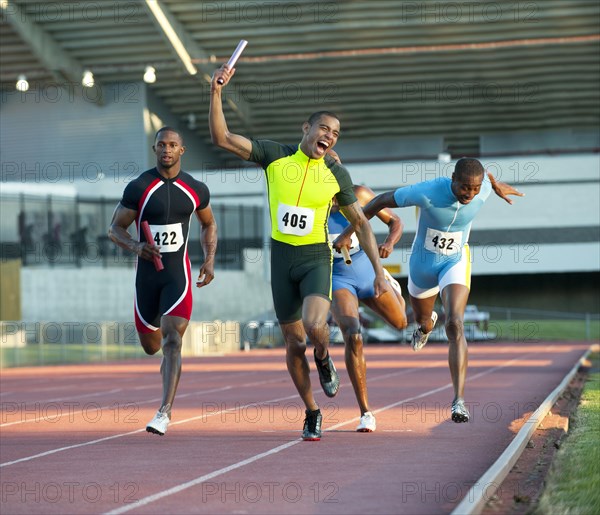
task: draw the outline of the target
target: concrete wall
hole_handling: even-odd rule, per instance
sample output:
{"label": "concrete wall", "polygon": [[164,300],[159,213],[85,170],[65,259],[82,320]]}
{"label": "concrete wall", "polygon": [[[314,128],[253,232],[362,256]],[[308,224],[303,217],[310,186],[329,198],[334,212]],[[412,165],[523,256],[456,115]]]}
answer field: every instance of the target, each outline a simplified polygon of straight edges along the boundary
{"label": "concrete wall", "polygon": [[21,320],[21,260],[9,260],[5,262],[0,262],[0,320]]}
{"label": "concrete wall", "polygon": [[[473,252],[473,275],[553,273],[598,271],[600,267],[600,194],[600,160],[597,154],[485,158],[481,161],[498,179],[515,185],[526,197],[515,198],[512,206],[492,195],[474,222],[471,237]],[[348,168],[355,183],[368,185],[377,193],[441,176],[451,177],[455,162],[441,163],[437,161],[399,161],[368,164],[349,163]],[[214,194],[232,195],[217,201],[227,203],[264,203],[264,183],[258,170],[241,168],[237,170],[204,172],[200,174]],[[396,276],[407,277],[409,250],[416,227],[415,209],[396,209],[405,226],[405,235],[392,255],[384,262]],[[386,226],[375,218],[372,223],[375,232],[382,234],[386,232]]]}
{"label": "concrete wall", "polygon": [[[536,188],[550,183],[566,186],[584,181],[600,183],[600,160],[597,154],[569,154],[553,156],[543,155],[521,157],[487,157],[481,159],[486,168],[502,181],[518,185],[519,188]],[[451,177],[455,162],[441,163],[436,160],[421,160],[346,164],[354,183],[367,185],[377,192],[381,192],[441,176]],[[185,154],[182,160],[185,169],[207,184],[213,196],[213,203],[262,205],[264,201],[264,172],[256,167],[245,167],[240,160],[240,168],[223,170],[211,170],[193,169],[193,163],[187,164]],[[107,177],[101,181],[93,182],[80,179],[72,183],[77,193],[83,196],[92,196],[120,199],[124,186],[124,181],[116,182]]]}
{"label": "concrete wall", "polygon": [[[49,322],[0,322],[0,348],[23,348],[27,346],[61,345],[66,356],[70,345],[80,345],[89,346],[90,353],[98,353],[97,349],[91,350],[93,346],[101,346],[100,352],[106,361],[108,350],[106,346],[123,346],[139,345],[133,322],[85,322],[81,321]],[[244,331],[238,321],[217,321],[207,322],[190,322],[182,342],[182,355],[190,356],[213,355],[239,351],[243,346]],[[28,363],[32,356],[22,355],[8,362]],[[0,361],[4,361],[5,356],[1,356]],[[0,362],[0,369],[5,364]]]}
{"label": "concrete wall", "polygon": [[[27,321],[110,321],[125,322],[133,320],[133,308],[135,272],[133,268],[115,268],[87,267],[81,269],[25,267],[21,270],[22,298],[22,320]],[[199,321],[226,320],[246,321],[266,311],[273,310],[270,284],[263,279],[262,261],[247,261],[244,271],[227,271],[217,270],[214,281],[208,286],[201,289],[194,288],[193,295],[194,300],[192,320]],[[199,271],[192,269],[194,278]]]}
{"label": "concrete wall", "polygon": [[[492,195],[474,222],[470,239],[473,250],[473,275],[556,273],[598,271],[600,267],[600,160],[597,154],[490,158],[482,159],[487,168],[503,181],[515,184],[527,196],[515,199],[512,206]],[[453,163],[446,164],[435,161],[405,162],[348,165],[355,183],[365,183],[377,192],[441,176],[451,176]],[[242,203],[260,206],[265,206],[263,174],[259,169],[241,169],[234,170],[199,172],[198,176],[208,184],[213,194],[212,204],[238,205]],[[406,277],[410,245],[416,226],[415,209],[397,210],[405,225],[405,235],[395,251],[385,262],[396,276]],[[84,194],[111,195],[116,199],[122,194],[123,184],[112,181],[103,181],[96,184],[82,181],[72,184],[77,190],[81,185],[88,188]],[[18,204],[11,207],[3,201],[2,208],[2,224],[15,231]],[[373,220],[374,231],[381,234],[387,229],[380,221]],[[63,273],[85,277],[88,270],[84,268]],[[223,301],[223,289],[209,293],[218,297],[219,302]],[[226,299],[227,304],[238,304],[238,299]],[[210,313],[211,307],[201,305],[200,310]],[[235,312],[245,312],[242,308],[235,307]],[[205,292],[198,292],[198,297],[203,297]],[[211,319],[208,313],[202,320]],[[114,274],[128,272],[114,270]],[[24,297],[24,310],[28,308]]]}

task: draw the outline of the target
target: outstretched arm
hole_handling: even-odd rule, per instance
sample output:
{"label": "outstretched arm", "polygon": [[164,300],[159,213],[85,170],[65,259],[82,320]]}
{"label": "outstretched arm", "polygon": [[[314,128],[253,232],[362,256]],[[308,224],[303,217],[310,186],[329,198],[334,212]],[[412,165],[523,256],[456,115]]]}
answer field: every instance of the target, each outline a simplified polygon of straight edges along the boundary
{"label": "outstretched arm", "polygon": [[355,231],[359,242],[371,262],[376,275],[374,282],[375,298],[386,292],[388,287],[378,253],[377,244],[370,225],[361,208],[358,201],[346,206],[340,206],[340,209]]}
{"label": "outstretched arm", "polygon": [[[362,210],[366,219],[370,219],[385,208],[393,208],[398,207],[394,198],[394,191],[390,191],[379,195],[372,199]],[[350,247],[350,238],[355,229],[351,226],[348,226],[336,239],[333,243],[334,248],[340,252],[341,247]]]}
{"label": "outstretched arm", "polygon": [[[380,258],[387,258],[391,253],[395,244],[400,240],[403,230],[403,225],[401,220],[394,212],[387,208],[376,212],[378,218],[388,225],[388,235],[383,244],[379,245],[378,249]],[[369,187],[362,185],[355,185],[354,190],[355,194],[361,206],[365,206],[375,198],[375,194]],[[350,236],[353,231],[349,228],[348,231],[344,231],[336,240],[335,248],[340,251],[343,246],[350,247]],[[341,159],[335,150],[329,149],[327,153],[341,164]],[[345,243],[340,244],[343,239]],[[347,240],[345,237],[347,232]],[[397,207],[394,202],[394,207]]]}
{"label": "outstretched arm", "polygon": [[[378,246],[379,254],[380,258],[387,258],[392,253],[394,246],[401,238],[403,230],[403,225],[400,217],[388,208],[384,208],[375,215],[388,226],[388,234],[385,241]],[[364,206],[376,197],[375,193],[368,187],[362,185],[360,186],[355,186],[355,193],[361,205]]]}
{"label": "outstretched arm", "polygon": [[382,210],[388,208],[394,208],[398,207],[398,206],[394,198],[395,191],[390,191],[378,195],[369,202],[363,209],[366,218],[370,219],[376,214]]}
{"label": "outstretched arm", "polygon": [[[228,151],[245,160],[249,159],[252,149],[252,142],[247,138],[237,134],[231,133],[228,129],[223,110],[222,103],[222,90],[229,82],[235,72],[235,68],[230,70],[227,65],[224,65],[214,72],[211,83],[210,103],[209,114],[209,125],[212,143],[221,148]],[[219,84],[218,79],[222,80],[224,84]]]}
{"label": "outstretched arm", "polygon": [[499,181],[489,172],[487,174],[489,179],[492,185],[493,190],[499,197],[503,199],[508,203],[512,205],[513,203],[512,199],[508,198],[508,195],[513,195],[521,197],[525,196],[524,193],[519,192],[516,188],[506,183]]}
{"label": "outstretched arm", "polygon": [[200,269],[196,285],[198,287],[202,287],[209,284],[214,279],[214,265],[217,246],[217,227],[211,207],[209,204],[206,208],[196,211],[196,215],[201,225],[201,244],[204,255],[204,262]]}

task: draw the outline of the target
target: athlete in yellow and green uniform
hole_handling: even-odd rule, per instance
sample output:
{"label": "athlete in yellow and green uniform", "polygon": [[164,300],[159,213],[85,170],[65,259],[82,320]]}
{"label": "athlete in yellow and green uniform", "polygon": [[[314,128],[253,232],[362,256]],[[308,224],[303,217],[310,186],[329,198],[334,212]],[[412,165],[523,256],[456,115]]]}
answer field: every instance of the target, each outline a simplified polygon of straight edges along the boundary
{"label": "athlete in yellow and green uniform", "polygon": [[356,201],[351,180],[347,170],[328,155],[316,159],[308,157],[299,146],[295,148],[266,140],[253,140],[250,159],[265,168],[271,221],[271,281],[276,315],[281,324],[292,323],[300,320],[303,300],[308,295],[319,295],[331,301],[331,255],[327,222],[333,196],[343,205],[349,205]]}
{"label": "athlete in yellow and green uniform", "polygon": [[212,75],[209,122],[213,143],[245,160],[252,160],[265,168],[272,228],[271,277],[274,305],[286,345],[286,362],[289,373],[306,407],[306,415],[303,433],[303,440],[320,440],[322,415],[312,393],[309,364],[306,355],[306,335],[315,346],[314,354],[320,381],[326,395],[332,397],[338,392],[339,378],[328,352],[329,334],[327,319],[331,301],[331,278],[332,254],[327,231],[327,220],[334,195],[342,212],[354,228],[359,241],[372,263],[375,271],[374,289],[376,297],[388,290],[375,239],[371,229],[353,192],[351,179],[346,169],[326,154],[339,138],[340,122],[336,115],[326,111],[315,112],[302,126],[303,138],[296,148],[265,140],[252,140],[229,131],[222,108],[222,88],[227,85],[235,70],[224,65]]}

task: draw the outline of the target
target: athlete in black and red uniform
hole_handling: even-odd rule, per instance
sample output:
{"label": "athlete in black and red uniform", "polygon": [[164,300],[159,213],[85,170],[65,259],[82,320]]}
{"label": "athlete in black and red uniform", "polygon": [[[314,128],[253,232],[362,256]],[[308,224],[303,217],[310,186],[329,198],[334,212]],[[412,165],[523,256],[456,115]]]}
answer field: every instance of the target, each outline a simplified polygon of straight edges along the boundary
{"label": "athlete in black and red uniform", "polygon": [[[154,354],[162,348],[164,357],[160,368],[163,381],[163,395],[161,407],[146,428],[148,432],[164,435],[171,418],[171,410],[181,371],[181,344],[192,312],[191,267],[187,249],[191,217],[195,213],[201,223],[201,242],[205,258],[196,283],[199,288],[208,284],[214,279],[214,259],[217,241],[216,223],[209,203],[210,195],[207,186],[181,170],[180,158],[185,151],[181,135],[174,128],[164,127],[157,132],[153,149],[157,158],[156,167],[143,173],[127,185],[122,198],[115,211],[108,236],[118,245],[134,252],[141,258],[137,261],[135,292],[135,323],[141,344],[147,354]],[[139,225],[147,220],[154,240],[147,242]],[[132,239],[127,229],[135,221],[140,241]],[[157,272],[153,260],[156,256],[162,259],[164,269]]]}

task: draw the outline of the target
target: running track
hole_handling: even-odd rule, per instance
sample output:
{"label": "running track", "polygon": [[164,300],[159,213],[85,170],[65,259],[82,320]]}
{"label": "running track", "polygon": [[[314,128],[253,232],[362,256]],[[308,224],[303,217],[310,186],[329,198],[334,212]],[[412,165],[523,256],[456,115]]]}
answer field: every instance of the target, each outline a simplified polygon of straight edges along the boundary
{"label": "running track", "polygon": [[330,350],[343,381],[337,398],[329,399],[321,392],[312,362],[311,375],[324,416],[324,435],[320,442],[300,441],[304,411],[285,368],[283,349],[259,350],[222,357],[186,358],[169,432],[162,438],[143,430],[159,405],[161,392],[158,357],[116,363],[2,370],[0,384],[0,470],[2,514],[122,513],[349,514],[377,513],[416,514],[450,513],[508,445],[528,414],[532,413],[589,348],[586,343],[497,343],[471,345],[466,399],[473,418],[470,424],[454,424],[448,419],[452,394],[445,345],[431,344],[416,355],[408,346],[366,346],[370,403],[377,416],[378,430],[371,434],[354,432],[360,414],[343,363],[343,348],[336,346]]}

